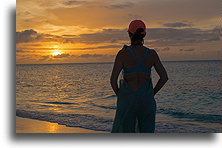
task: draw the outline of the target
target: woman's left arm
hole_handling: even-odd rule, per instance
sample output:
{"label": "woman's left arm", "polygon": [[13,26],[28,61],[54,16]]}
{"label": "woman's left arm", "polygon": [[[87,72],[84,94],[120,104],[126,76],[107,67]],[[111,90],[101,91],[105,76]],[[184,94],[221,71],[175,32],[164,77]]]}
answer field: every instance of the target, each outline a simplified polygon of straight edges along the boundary
{"label": "woman's left arm", "polygon": [[110,83],[114,92],[116,93],[114,94],[117,94],[119,89],[118,86],[117,82],[119,74],[121,71],[123,67],[122,58],[122,50],[120,50],[117,54],[115,60],[111,76],[110,81]]}

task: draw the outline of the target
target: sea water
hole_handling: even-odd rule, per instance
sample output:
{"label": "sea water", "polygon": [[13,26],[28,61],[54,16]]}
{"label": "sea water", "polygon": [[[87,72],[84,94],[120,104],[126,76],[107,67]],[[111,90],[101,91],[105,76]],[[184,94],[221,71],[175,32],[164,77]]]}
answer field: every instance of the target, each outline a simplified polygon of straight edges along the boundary
{"label": "sea water", "polygon": [[[62,124],[68,126],[72,126],[101,131],[111,131],[116,107],[116,96],[113,91],[110,84],[110,77],[114,63],[83,63],[75,64],[44,64],[16,65],[16,115],[22,117],[52,122]],[[174,132],[178,133],[183,132],[221,132],[221,61],[173,61],[162,63],[167,71],[169,79],[166,84],[155,96],[157,107],[156,132],[165,132],[169,133]],[[154,68],[152,68],[152,78],[153,85],[154,87],[159,78]]]}

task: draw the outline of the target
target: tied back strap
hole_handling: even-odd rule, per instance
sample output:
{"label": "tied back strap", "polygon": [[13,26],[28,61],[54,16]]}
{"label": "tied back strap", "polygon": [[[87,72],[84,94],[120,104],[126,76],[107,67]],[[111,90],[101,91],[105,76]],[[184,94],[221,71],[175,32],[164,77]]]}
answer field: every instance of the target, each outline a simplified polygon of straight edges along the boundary
{"label": "tied back strap", "polygon": [[145,59],[148,52],[149,52],[149,48],[146,48],[146,50],[142,59],[141,66],[145,65],[144,64]]}
{"label": "tied back strap", "polygon": [[137,66],[139,66],[139,64],[137,60],[136,56],[133,52],[131,48],[129,47],[128,49],[132,55],[135,61]]}

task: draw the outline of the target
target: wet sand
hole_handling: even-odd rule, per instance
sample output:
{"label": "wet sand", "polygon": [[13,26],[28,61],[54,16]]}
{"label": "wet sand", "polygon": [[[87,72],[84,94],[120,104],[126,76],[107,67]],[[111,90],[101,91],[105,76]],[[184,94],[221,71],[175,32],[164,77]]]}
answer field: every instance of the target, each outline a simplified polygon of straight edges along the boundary
{"label": "wet sand", "polygon": [[97,131],[92,130],[76,127],[68,127],[64,125],[60,125],[56,123],[53,123],[45,121],[36,120],[25,118],[20,117],[16,116],[16,133],[107,133],[109,132]]}

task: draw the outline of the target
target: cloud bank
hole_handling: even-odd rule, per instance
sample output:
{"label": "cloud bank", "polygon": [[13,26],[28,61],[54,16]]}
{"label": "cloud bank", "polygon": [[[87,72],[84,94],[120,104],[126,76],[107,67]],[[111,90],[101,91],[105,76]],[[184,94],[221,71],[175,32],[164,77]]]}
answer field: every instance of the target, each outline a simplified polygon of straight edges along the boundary
{"label": "cloud bank", "polygon": [[[55,41],[65,43],[83,43],[87,44],[104,43],[110,43],[110,45],[99,47],[100,48],[113,48],[117,47],[116,45],[112,45],[112,43],[119,43],[128,42],[129,38],[127,34],[127,29],[104,29],[100,32],[93,33],[87,34],[80,34],[79,36],[71,35],[64,35],[60,36],[52,35],[48,34],[38,33],[34,30],[30,29],[32,30],[25,30],[20,32],[16,32],[16,39],[17,43],[26,42],[40,42]],[[220,39],[220,28],[215,28],[208,30],[203,30],[196,28],[178,28],[180,29],[174,28],[151,28],[149,29],[148,30],[148,35],[145,39],[153,46],[184,46],[198,43],[219,41]]]}

